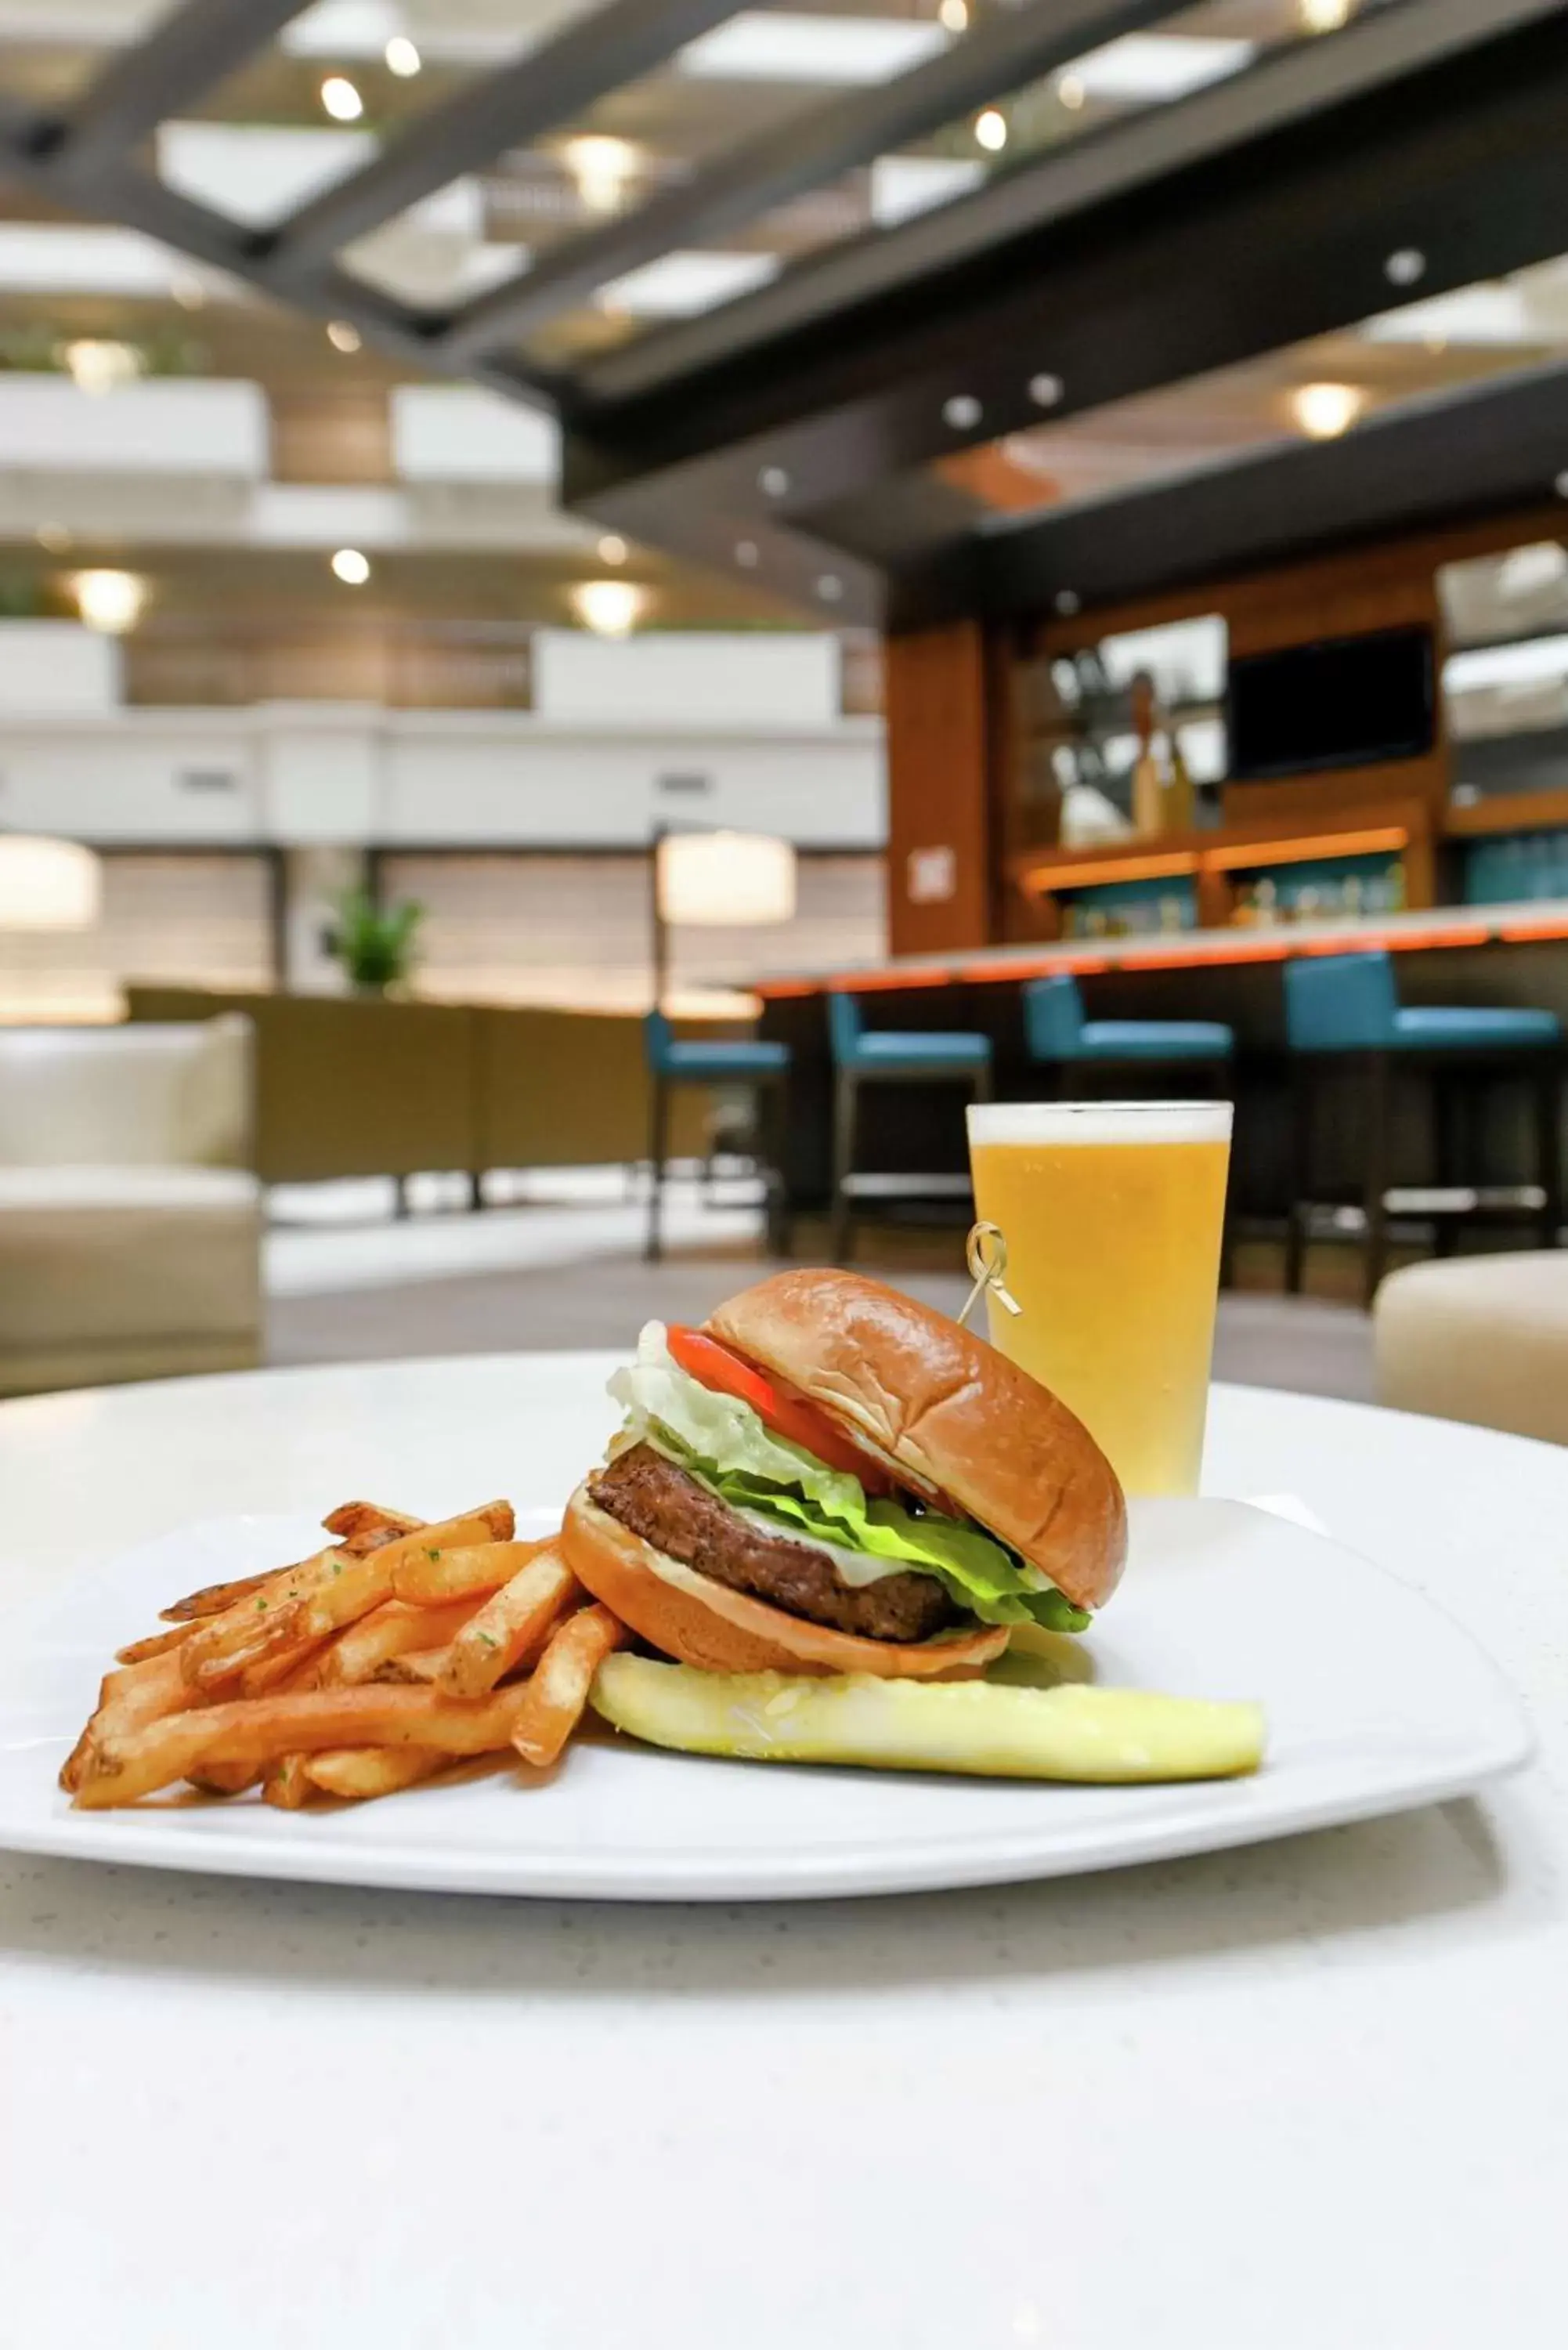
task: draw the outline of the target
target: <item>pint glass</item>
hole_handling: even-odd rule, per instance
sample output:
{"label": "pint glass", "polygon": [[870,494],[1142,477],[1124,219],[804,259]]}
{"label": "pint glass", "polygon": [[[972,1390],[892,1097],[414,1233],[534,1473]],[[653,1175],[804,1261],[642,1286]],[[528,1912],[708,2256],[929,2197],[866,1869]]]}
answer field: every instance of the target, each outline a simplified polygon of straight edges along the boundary
{"label": "pint glass", "polygon": [[1014,1317],[992,1295],[987,1299],[992,1342],[1055,1392],[1089,1428],[1130,1493],[1177,1493],[1196,1492],[1200,1463],[1217,1297],[1232,1112],[1229,1101],[973,1105],[967,1115],[977,1216],[999,1228],[1005,1243],[1005,1284],[1022,1311]]}

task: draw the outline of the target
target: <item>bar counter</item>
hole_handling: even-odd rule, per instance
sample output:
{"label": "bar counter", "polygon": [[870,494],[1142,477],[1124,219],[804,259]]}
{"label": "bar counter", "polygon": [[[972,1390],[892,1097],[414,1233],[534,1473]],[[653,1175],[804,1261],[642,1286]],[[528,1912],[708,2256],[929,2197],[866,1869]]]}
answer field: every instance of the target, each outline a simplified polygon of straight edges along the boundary
{"label": "bar counter", "polygon": [[[1235,1032],[1237,1117],[1233,1180],[1240,1213],[1275,1221],[1288,1207],[1288,1076],[1280,967],[1291,957],[1384,947],[1395,956],[1397,983],[1405,1004],[1538,1006],[1556,1012],[1568,1030],[1568,899],[1490,906],[1455,906],[1375,917],[961,951],[813,972],[771,972],[752,983],[763,1003],[762,1034],[789,1044],[794,1053],[788,1185],[796,1206],[817,1206],[829,1191],[831,1081],[826,1004],[828,992],[844,988],[862,996],[868,1026],[981,1030],[992,1036],[1000,1098],[1049,1098],[1055,1080],[1025,1052],[1021,989],[1029,978],[1064,972],[1078,978],[1088,1018],[1207,1019],[1227,1022]],[[867,1099],[857,1167],[871,1173],[956,1175],[966,1165],[961,1088],[935,1085],[877,1087]],[[1504,1186],[1532,1180],[1523,1110],[1500,1085],[1472,1125],[1476,1180]],[[1395,1180],[1399,1185],[1430,1183],[1433,1165],[1426,1087],[1401,1087],[1395,1118]],[[1336,1138],[1332,1116],[1324,1139],[1325,1173],[1351,1184],[1355,1139]],[[1155,1089],[1170,1091],[1169,1072],[1162,1072]],[[1125,1067],[1106,1089],[1127,1087]]]}

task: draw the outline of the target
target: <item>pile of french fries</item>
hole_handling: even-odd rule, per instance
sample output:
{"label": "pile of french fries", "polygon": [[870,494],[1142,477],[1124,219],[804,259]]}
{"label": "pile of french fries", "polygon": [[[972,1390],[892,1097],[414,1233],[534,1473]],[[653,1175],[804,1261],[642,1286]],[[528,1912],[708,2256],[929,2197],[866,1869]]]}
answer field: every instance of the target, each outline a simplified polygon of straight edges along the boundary
{"label": "pile of french fries", "polygon": [[363,1800],[410,1787],[462,1759],[515,1755],[538,1769],[555,1763],[582,1717],[599,1662],[625,1638],[624,1627],[576,1581],[554,1541],[516,1541],[514,1508],[503,1501],[433,1523],[357,1501],[335,1509],[322,1523],[333,1542],[308,1559],[276,1572],[195,1591],[161,1611],[166,1628],[121,1650],[59,1781],[82,1809],[128,1805],[183,1782],[208,1794],[234,1794],[258,1785],[266,1801],[290,1810],[324,1798]]}

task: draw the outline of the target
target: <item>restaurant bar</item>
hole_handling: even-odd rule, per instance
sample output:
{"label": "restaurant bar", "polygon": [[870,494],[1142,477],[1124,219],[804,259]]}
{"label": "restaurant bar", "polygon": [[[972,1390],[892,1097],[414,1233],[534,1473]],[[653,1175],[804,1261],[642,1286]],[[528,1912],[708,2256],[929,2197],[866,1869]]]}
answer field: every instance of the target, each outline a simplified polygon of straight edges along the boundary
{"label": "restaurant bar", "polygon": [[[971,618],[892,638],[888,649],[890,956],[836,972],[763,974],[763,1034],[791,1046],[796,1072],[790,1180],[800,1201],[821,1201],[834,1186],[833,996],[851,998],[867,1033],[987,1037],[992,1085],[1002,1097],[1223,1088],[1237,1101],[1235,1223],[1293,1231],[1318,1204],[1410,1191],[1446,1249],[1456,1214],[1553,1231],[1560,1218],[1562,1144],[1556,1040],[1530,1014],[1568,1017],[1568,787],[1554,782],[1555,738],[1509,689],[1531,647],[1499,586],[1551,516],[1516,513],[1482,526],[1398,540],[1122,605],[1013,622]],[[892,1084],[866,1093],[838,1144],[851,1191],[871,1204],[962,1173],[961,1124],[938,1106],[932,1045]],[[1311,959],[1350,1000],[1293,1020],[1292,964]],[[1369,1068],[1389,1116],[1365,1114]]]}

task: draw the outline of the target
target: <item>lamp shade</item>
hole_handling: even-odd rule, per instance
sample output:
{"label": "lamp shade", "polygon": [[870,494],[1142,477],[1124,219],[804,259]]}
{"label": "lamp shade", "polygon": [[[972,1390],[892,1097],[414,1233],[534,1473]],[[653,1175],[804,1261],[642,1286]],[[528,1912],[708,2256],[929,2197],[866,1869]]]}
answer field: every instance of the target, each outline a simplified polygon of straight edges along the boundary
{"label": "lamp shade", "polygon": [[796,899],[796,858],[793,844],[782,838],[727,831],[666,835],[658,844],[659,910],[668,924],[723,927],[783,922],[794,917]]}
{"label": "lamp shade", "polygon": [[46,837],[0,835],[0,931],[57,931],[92,929],[99,918],[101,898],[100,864],[95,854],[78,843]]}

